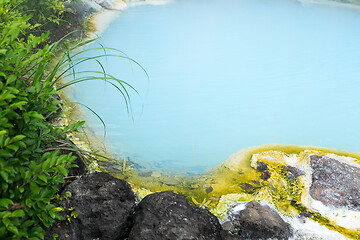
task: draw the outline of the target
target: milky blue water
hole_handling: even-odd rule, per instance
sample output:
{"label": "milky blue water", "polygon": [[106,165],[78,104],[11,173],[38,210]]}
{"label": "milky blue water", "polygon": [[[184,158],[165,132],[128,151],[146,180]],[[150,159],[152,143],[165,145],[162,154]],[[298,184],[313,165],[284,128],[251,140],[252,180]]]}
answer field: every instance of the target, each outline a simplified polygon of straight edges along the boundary
{"label": "milky blue water", "polygon": [[[211,168],[225,160],[233,153],[247,147],[270,143],[312,145],[352,151],[360,151],[360,100],[359,96],[360,82],[360,11],[352,9],[326,5],[319,5],[288,0],[179,0],[174,3],[161,6],[142,6],[130,8],[119,16],[102,35],[98,42],[108,47],[120,49],[143,66],[149,75],[149,80],[139,67],[125,60],[108,58],[101,61],[108,72],[132,84],[138,90],[139,96],[131,92],[133,118],[128,115],[121,95],[108,84],[92,82],[78,85],[74,93],[74,99],[90,107],[103,118],[107,126],[107,143],[110,149],[137,162],[145,162],[157,167],[174,171],[201,171]],[[101,122],[89,112],[89,123],[100,136],[103,131]],[[77,70],[100,69],[95,61],[84,65]],[[99,46],[94,44],[89,47]]]}

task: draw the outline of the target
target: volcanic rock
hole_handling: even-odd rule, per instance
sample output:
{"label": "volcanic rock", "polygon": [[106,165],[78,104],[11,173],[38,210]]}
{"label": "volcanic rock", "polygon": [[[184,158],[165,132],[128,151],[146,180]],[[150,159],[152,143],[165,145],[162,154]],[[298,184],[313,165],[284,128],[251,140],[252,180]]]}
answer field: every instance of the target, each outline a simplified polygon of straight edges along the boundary
{"label": "volcanic rock", "polygon": [[[94,173],[89,175],[84,176],[68,185],[63,192],[63,196],[64,200],[59,203],[65,208],[64,218],[70,217],[70,224],[65,221],[55,223],[53,227],[47,231],[45,239],[52,239],[52,234],[57,233],[60,239],[74,240],[89,239],[99,239],[103,240],[126,239],[131,226],[130,217],[133,212],[135,205],[135,196],[131,189],[130,185],[124,181],[113,177],[105,173]],[[75,210],[77,217],[71,215]]]}
{"label": "volcanic rock", "polygon": [[275,211],[271,210],[269,206],[261,206],[258,202],[253,201],[246,203],[245,209],[235,212],[230,209],[229,212],[231,212],[230,218],[232,226],[229,223],[232,229],[226,228],[239,235],[244,238],[253,240],[273,238],[278,239],[289,239],[292,235],[292,230],[289,224],[284,221]]}
{"label": "volcanic rock", "polygon": [[313,198],[320,201],[327,206],[345,207],[352,210],[360,211],[360,168],[353,166],[325,156],[311,155],[310,158],[310,164],[313,170],[312,177],[312,183],[310,189],[310,193]]}
{"label": "volcanic rock", "polygon": [[257,167],[257,171],[261,172],[265,172],[263,171],[268,170],[268,167],[266,163],[262,162],[258,162]]}
{"label": "volcanic rock", "polygon": [[304,172],[301,170],[295,167],[289,166],[285,166],[284,169],[289,172],[288,178],[295,179],[300,176],[304,175]]}
{"label": "volcanic rock", "polygon": [[190,240],[222,240],[222,228],[217,218],[208,211],[208,210],[189,204],[185,196],[168,191],[151,194],[145,197],[138,205],[135,210],[133,221],[133,225],[128,240],[161,240],[174,239],[179,240],[183,239]]}
{"label": "volcanic rock", "polygon": [[266,170],[261,174],[260,178],[263,180],[268,180],[271,176],[270,172],[267,170]]}

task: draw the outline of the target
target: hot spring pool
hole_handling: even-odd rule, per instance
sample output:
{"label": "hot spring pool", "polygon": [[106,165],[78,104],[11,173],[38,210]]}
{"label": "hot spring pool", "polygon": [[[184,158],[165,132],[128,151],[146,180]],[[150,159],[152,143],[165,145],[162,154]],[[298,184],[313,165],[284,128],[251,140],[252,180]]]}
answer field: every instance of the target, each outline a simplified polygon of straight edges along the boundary
{"label": "hot spring pool", "polygon": [[[88,47],[99,47],[98,43],[121,50],[141,64],[149,75],[149,80],[139,66],[126,60],[115,58],[103,58],[102,63],[108,72],[131,84],[140,94],[131,91],[132,117],[128,115],[121,95],[108,84],[101,82],[89,82],[78,84],[72,94],[74,100],[87,105],[103,118],[107,127],[106,142],[112,151],[135,162],[148,163],[155,167],[173,171],[204,171],[227,159],[233,152],[252,146],[270,143],[312,145],[357,152],[360,150],[360,100],[359,96],[360,80],[360,10],[288,0],[179,0],[169,4],[158,6],[147,5],[130,8],[124,12],[109,26],[100,40]],[[87,112],[89,122],[95,133],[101,135],[103,131],[102,124],[91,112]],[[94,61],[78,67],[78,71],[100,69],[99,64]]]}

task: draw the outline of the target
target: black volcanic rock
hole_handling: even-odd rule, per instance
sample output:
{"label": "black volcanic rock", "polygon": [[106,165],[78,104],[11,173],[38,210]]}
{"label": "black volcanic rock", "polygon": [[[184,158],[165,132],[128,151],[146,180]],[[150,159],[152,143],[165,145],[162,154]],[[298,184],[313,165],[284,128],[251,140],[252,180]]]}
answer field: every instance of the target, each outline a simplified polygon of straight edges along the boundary
{"label": "black volcanic rock", "polygon": [[179,240],[183,239],[190,240],[221,240],[223,235],[224,236],[230,237],[230,235],[224,234],[222,235],[222,228],[217,218],[208,211],[202,208],[189,204],[185,196],[168,191],[151,194],[145,197],[136,208],[133,220],[133,225],[128,239],[131,240]]}
{"label": "black volcanic rock", "polygon": [[135,205],[135,196],[131,189],[130,185],[124,181],[113,177],[105,173],[95,173],[84,176],[68,185],[65,189],[63,193],[64,200],[60,203],[65,209],[64,217],[71,216],[71,212],[74,211],[79,215],[75,218],[71,217],[71,223],[69,224],[65,221],[55,223],[51,229],[48,229],[45,239],[52,239],[52,234],[57,233],[60,239],[74,240],[91,239],[111,240],[118,239],[125,239],[129,232],[131,226],[130,217],[132,215]]}

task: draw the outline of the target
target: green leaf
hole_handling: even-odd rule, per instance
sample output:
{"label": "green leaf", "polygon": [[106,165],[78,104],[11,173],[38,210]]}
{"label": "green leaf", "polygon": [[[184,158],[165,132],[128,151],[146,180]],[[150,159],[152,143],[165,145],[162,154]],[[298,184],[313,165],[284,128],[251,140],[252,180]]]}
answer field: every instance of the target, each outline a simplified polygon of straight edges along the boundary
{"label": "green leaf", "polygon": [[40,188],[39,187],[36,183],[32,182],[30,184],[30,189],[32,193],[32,194],[36,195],[40,192]]}
{"label": "green leaf", "polygon": [[33,202],[30,198],[27,198],[25,201],[25,203],[27,207],[31,207]]}
{"label": "green leaf", "polygon": [[16,109],[17,108],[21,110],[23,110],[23,105],[27,104],[27,101],[20,101],[18,102],[17,102],[13,104],[10,105],[11,110],[12,109]]}
{"label": "green leaf", "polygon": [[77,218],[78,214],[76,211],[72,211],[71,213],[71,217],[76,218]]}
{"label": "green leaf", "polygon": [[13,225],[9,225],[7,228],[9,231],[17,235],[19,234],[18,229]]}
{"label": "green leaf", "polygon": [[13,145],[9,145],[6,147],[16,152],[19,148],[18,146],[11,144]]}
{"label": "green leaf", "polygon": [[39,208],[40,209],[42,210],[45,209],[46,206],[43,202],[39,201],[38,200],[37,205]]}
{"label": "green leaf", "polygon": [[52,237],[53,237],[53,240],[56,240],[58,238],[58,234],[54,233]]}
{"label": "green leaf", "polygon": [[43,174],[42,174],[37,177],[43,181],[43,182],[47,183],[47,177]]}
{"label": "green leaf", "polygon": [[19,141],[25,138],[27,136],[22,135],[18,135],[14,137],[13,140],[13,141],[17,142],[15,141]]}
{"label": "green leaf", "polygon": [[0,206],[5,207],[3,208],[8,208],[9,205],[11,204],[11,205],[15,203],[11,200],[6,198],[2,198],[1,200],[0,198]]}
{"label": "green leaf", "polygon": [[51,218],[55,219],[56,215],[57,214],[52,211],[49,211],[49,214]]}
{"label": "green leaf", "polygon": [[25,174],[24,179],[25,181],[29,181],[32,176],[32,172],[30,171],[26,171]]}
{"label": "green leaf", "polygon": [[7,80],[6,84],[9,84],[15,81],[17,77],[15,76],[17,75],[10,75]]}
{"label": "green leaf", "polygon": [[61,207],[56,207],[52,209],[57,212],[63,211],[65,210]]}
{"label": "green leaf", "polygon": [[11,214],[11,212],[9,211],[4,211],[0,212],[0,218],[4,219],[9,217]]}
{"label": "green leaf", "polygon": [[28,116],[39,119],[44,119],[43,115],[40,114],[35,111],[30,111],[29,113],[28,111]]}
{"label": "green leaf", "polygon": [[2,221],[6,228],[8,228],[8,227],[11,223],[10,219],[6,218],[3,218]]}
{"label": "green leaf", "polygon": [[21,217],[25,216],[25,214],[23,210],[19,209],[17,210],[15,210],[11,215],[11,217]]}
{"label": "green leaf", "polygon": [[58,215],[57,215],[54,217],[58,220],[63,221],[65,220],[65,217]]}
{"label": "green leaf", "polygon": [[9,182],[8,175],[8,173],[4,171],[0,171],[0,174],[3,179],[7,182]]}
{"label": "green leaf", "polygon": [[22,222],[22,227],[27,228],[34,224],[36,222],[33,220],[29,220],[25,221],[23,224]]}
{"label": "green leaf", "polygon": [[66,177],[68,173],[68,170],[62,166],[60,166],[62,165],[58,166],[58,169],[61,173],[62,174]]}
{"label": "green leaf", "polygon": [[42,172],[43,171],[47,170],[50,166],[51,159],[50,159],[46,160],[46,161],[42,163],[41,168]]}

